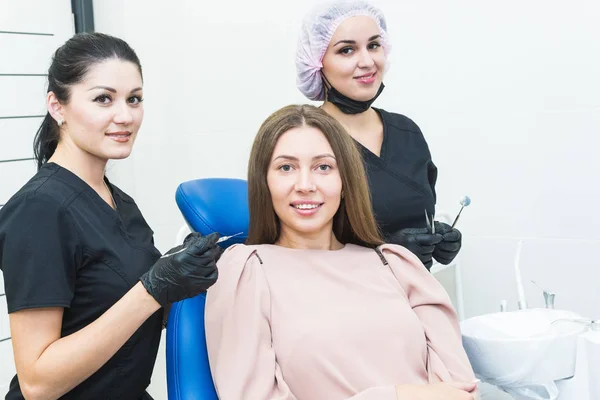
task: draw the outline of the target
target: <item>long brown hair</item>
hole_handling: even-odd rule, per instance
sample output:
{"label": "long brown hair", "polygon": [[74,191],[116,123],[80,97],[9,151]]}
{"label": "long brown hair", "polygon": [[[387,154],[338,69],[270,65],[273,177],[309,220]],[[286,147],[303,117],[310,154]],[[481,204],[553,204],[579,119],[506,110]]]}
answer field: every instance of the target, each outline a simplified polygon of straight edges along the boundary
{"label": "long brown hair", "polygon": [[352,139],[346,132],[340,123],[324,111],[311,105],[290,105],[277,111],[267,118],[260,128],[253,144],[248,165],[248,191],[250,219],[247,244],[273,244],[278,240],[280,233],[280,223],[273,207],[271,195],[267,183],[267,173],[277,141],[285,133],[291,129],[304,126],[309,126],[320,130],[329,142],[336,158],[341,178],[344,195],[341,201],[340,206],[333,219],[333,231],[337,239],[342,243],[351,243],[371,247],[375,247],[383,243],[382,239],[373,215],[371,201],[366,176],[360,153]]}

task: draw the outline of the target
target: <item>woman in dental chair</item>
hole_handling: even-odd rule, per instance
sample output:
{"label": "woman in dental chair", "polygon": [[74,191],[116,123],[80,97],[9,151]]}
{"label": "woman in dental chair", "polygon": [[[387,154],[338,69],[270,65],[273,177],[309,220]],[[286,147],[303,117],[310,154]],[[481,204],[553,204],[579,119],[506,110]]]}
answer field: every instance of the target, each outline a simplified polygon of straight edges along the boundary
{"label": "woman in dental chair", "polygon": [[410,251],[398,245],[384,244],[373,217],[365,173],[358,150],[341,125],[324,111],[312,106],[288,106],[274,113],[261,126],[251,152],[248,177],[250,221],[247,244],[229,247],[218,262],[220,278],[208,293],[205,316],[207,345],[212,375],[220,400],[308,399],[401,400],[468,400],[477,397],[475,378],[462,345],[457,316],[444,289]]}

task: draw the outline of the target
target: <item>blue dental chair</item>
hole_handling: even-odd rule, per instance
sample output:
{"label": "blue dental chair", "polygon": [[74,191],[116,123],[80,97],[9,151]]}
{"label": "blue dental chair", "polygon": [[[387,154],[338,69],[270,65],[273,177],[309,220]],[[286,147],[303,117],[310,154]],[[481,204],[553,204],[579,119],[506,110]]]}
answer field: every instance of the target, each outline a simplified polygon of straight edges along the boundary
{"label": "blue dental chair", "polygon": [[[193,298],[187,299],[173,304],[168,317],[166,338],[167,376],[168,400],[209,400],[218,399],[213,383],[208,360],[204,327],[204,312],[206,295],[202,294]],[[225,248],[235,243],[242,243],[246,240],[249,220],[247,182],[240,179],[212,178],[189,181],[180,184],[176,192],[176,202],[189,228],[204,235],[218,231],[222,237],[242,233],[220,243],[221,247]]]}

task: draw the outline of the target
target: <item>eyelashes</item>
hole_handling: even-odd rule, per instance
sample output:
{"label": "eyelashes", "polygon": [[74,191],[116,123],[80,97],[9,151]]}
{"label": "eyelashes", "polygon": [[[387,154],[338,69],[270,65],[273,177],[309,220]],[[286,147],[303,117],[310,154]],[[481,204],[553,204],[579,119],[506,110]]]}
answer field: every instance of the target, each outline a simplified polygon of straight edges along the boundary
{"label": "eyelashes", "polygon": [[[112,101],[112,97],[107,94],[103,94],[98,96],[92,101],[104,105],[109,105]],[[142,97],[135,95],[131,96],[127,99],[128,104],[137,105],[143,102],[144,100]]]}
{"label": "eyelashes", "polygon": [[109,103],[112,99],[111,100],[110,96],[106,95],[103,94],[96,97],[93,101],[97,103],[104,104],[109,104]]}
{"label": "eyelashes", "polygon": [[[355,48],[350,46],[349,46],[341,48],[338,52],[338,54],[347,55],[349,55],[355,52]],[[372,42],[367,45],[367,49],[370,50],[376,50],[380,48],[382,46],[380,42]]]}
{"label": "eyelashes", "polygon": [[[315,167],[315,169],[320,171],[321,172],[328,172],[333,169],[333,166],[329,164],[320,164]],[[295,168],[290,164],[283,164],[279,166],[278,165],[277,170],[284,172],[290,172]]]}
{"label": "eyelashes", "polygon": [[132,104],[136,104],[136,105],[141,103],[145,100],[139,96],[135,95],[137,96],[131,96],[128,100],[128,102]]}

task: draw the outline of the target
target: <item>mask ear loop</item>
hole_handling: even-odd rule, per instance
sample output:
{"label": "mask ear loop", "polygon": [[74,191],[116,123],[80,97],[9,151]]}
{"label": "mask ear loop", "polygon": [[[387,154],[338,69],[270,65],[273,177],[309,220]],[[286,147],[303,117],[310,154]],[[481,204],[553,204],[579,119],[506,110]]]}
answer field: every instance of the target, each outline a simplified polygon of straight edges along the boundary
{"label": "mask ear loop", "polygon": [[325,76],[323,72],[322,71],[321,69],[320,74],[324,82],[327,83],[328,87],[331,87],[332,86]]}
{"label": "mask ear loop", "polygon": [[329,91],[332,86],[330,82],[327,79],[322,71],[323,70],[320,70],[320,74],[322,79],[323,85],[323,89],[325,93],[325,99],[327,99],[327,95]]}

